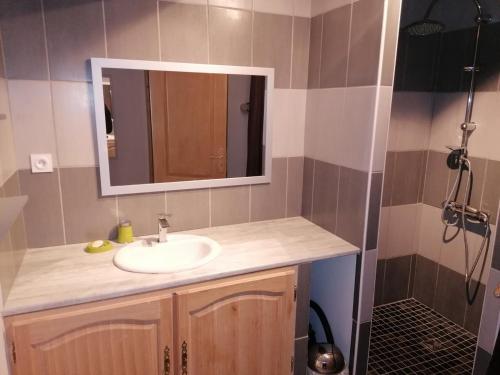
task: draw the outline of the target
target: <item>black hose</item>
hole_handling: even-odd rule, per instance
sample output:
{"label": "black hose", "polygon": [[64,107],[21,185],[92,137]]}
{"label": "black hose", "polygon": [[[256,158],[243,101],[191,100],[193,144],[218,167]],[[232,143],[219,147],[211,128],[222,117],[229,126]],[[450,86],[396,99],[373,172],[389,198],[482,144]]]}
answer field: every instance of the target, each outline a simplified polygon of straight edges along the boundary
{"label": "black hose", "polygon": [[314,310],[318,317],[322,325],[326,337],[327,343],[334,345],[335,345],[333,336],[330,325],[327,318],[325,314],[321,308],[315,301],[311,300],[310,301],[310,306],[312,310]]}

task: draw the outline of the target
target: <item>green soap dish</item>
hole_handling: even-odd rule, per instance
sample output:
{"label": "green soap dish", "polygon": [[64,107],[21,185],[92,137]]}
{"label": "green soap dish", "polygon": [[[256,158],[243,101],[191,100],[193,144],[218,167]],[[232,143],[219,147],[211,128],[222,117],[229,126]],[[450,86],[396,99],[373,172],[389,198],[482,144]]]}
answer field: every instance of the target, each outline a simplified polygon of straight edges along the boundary
{"label": "green soap dish", "polygon": [[112,250],[113,246],[111,242],[108,240],[100,240],[89,243],[85,249],[86,253],[100,253]]}

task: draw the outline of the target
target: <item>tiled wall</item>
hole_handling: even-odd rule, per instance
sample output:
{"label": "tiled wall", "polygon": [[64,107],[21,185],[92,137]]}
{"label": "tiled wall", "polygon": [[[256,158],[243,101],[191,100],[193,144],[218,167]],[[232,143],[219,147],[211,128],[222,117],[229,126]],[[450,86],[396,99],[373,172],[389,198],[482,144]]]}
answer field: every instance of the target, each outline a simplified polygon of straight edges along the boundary
{"label": "tiled wall", "polygon": [[[112,237],[119,218],[126,217],[132,220],[136,235],[148,234],[156,231],[155,218],[160,211],[171,213],[172,230],[179,230],[299,215],[301,208],[307,78],[309,58],[310,2],[306,0],[285,1],[237,0],[148,1],[120,0],[28,0],[20,1],[8,0],[1,3],[1,29],[4,37],[6,80],[9,89],[16,157],[22,194],[30,196],[25,212],[29,248],[42,247]],[[94,127],[94,112],[88,61],[89,57],[106,57],[276,67],[276,77],[273,126],[273,180],[270,185],[252,186],[103,198],[99,196]],[[53,173],[33,175],[29,170],[29,153],[52,153],[56,169]]]}

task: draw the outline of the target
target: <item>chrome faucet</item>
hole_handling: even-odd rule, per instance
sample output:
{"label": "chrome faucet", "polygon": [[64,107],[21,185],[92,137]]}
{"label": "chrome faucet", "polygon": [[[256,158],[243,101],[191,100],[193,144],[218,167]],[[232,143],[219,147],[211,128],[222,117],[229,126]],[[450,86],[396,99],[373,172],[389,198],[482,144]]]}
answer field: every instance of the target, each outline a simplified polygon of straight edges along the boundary
{"label": "chrome faucet", "polygon": [[164,214],[160,215],[159,214],[158,223],[159,233],[158,238],[158,242],[161,243],[167,242],[167,235],[168,229],[170,225],[167,220],[168,215]]}

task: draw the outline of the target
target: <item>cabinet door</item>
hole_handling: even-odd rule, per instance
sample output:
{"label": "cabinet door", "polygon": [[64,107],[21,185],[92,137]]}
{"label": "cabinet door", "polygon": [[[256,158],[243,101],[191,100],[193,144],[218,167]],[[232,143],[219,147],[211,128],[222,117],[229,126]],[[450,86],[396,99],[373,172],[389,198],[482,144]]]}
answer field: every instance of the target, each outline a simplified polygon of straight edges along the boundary
{"label": "cabinet door", "polygon": [[176,342],[178,353],[178,375],[290,375],[293,349],[295,310],[294,295],[295,273],[294,268],[231,279],[199,286],[175,294],[177,321],[177,334]]}
{"label": "cabinet door", "polygon": [[172,356],[172,296],[155,293],[52,310],[13,317],[7,320],[8,335],[13,349],[12,367],[15,375],[149,375],[169,374],[164,367],[165,356]]}

